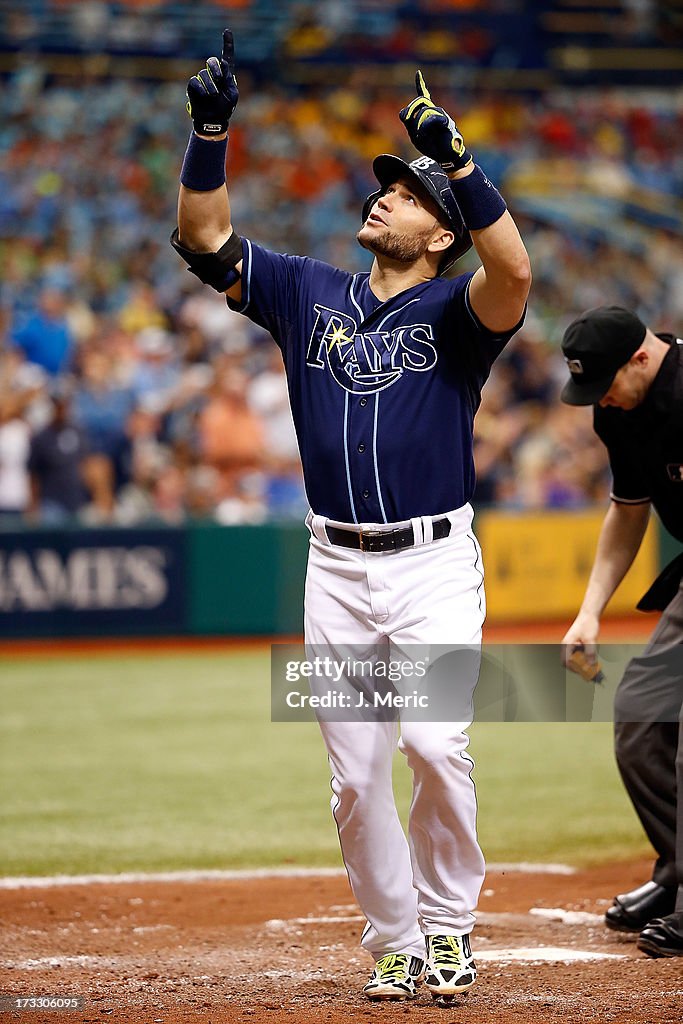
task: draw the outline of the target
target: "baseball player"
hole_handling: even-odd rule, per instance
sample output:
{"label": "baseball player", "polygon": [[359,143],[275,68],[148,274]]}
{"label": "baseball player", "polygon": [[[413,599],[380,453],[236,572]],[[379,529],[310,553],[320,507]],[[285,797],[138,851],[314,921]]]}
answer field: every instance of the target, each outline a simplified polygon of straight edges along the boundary
{"label": "baseball player", "polygon": [[[485,611],[480,550],[472,529],[472,424],[492,362],[522,323],[530,282],[530,261],[502,196],[473,161],[452,118],[433,102],[419,71],[416,96],[399,115],[421,156],[409,163],[393,155],[379,155],[372,164],[379,187],[365,202],[357,241],[374,255],[371,272],[353,275],[310,258],[272,253],[233,230],[225,174],[228,123],[238,100],[231,32],[224,33],[222,58],[212,57],[188,85],[188,107],[194,123],[182,169],[175,247],[198,277],[227,295],[228,305],[269,330],[282,352],[310,507],[307,524],[311,534],[305,598],[306,644],[404,649],[410,645],[479,644]],[[408,840],[401,827],[392,794],[391,765],[398,738],[396,721],[320,721],[332,771],[333,812],[352,889],[368,922],[360,941],[376,961],[364,991],[370,999],[410,999],[423,979],[434,997],[450,998],[472,987],[476,974],[469,938],[485,867],[474,827],[476,807],[465,722],[402,722],[400,745],[415,776]],[[473,243],[483,265],[476,271],[447,279],[443,274]],[[474,673],[453,683],[467,696],[477,683]]]}
{"label": "baseball player", "polygon": [[[683,542],[683,341],[665,333],[655,334],[635,315],[622,307],[598,307],[583,314],[568,326],[561,345],[572,377],[561,394],[566,404],[594,406],[594,428],[608,450],[613,476],[611,503],[603,523],[594,564],[579,614],[564,637],[565,655],[580,647],[593,661],[603,610],[635,558],[646,530],[651,504],[674,537]],[[629,796],[658,857],[651,880],[635,890],[617,896],[605,916],[605,924],[614,930],[639,934],[638,947],[652,957],[683,956],[683,646],[683,556],[678,556],[664,571],[638,605],[641,610],[659,610],[663,613],[646,649],[629,662],[615,695],[615,748],[618,765]]]}

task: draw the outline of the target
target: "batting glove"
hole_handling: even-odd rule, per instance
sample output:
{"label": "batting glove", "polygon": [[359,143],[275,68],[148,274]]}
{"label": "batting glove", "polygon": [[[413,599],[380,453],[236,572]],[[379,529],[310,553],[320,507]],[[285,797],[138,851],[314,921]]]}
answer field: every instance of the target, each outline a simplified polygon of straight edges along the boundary
{"label": "batting glove", "polygon": [[208,59],[204,68],[189,80],[187,87],[187,110],[193,121],[195,132],[202,135],[218,135],[225,132],[238,101],[239,96],[235,74],[233,33],[227,28],[223,33],[223,45],[221,59],[213,56]]}
{"label": "batting glove", "polygon": [[465,147],[463,139],[454,121],[442,107],[435,105],[426,86],[422,73],[418,70],[415,81],[418,97],[400,111],[399,116],[406,128],[413,145],[424,155],[438,162],[447,173],[463,169],[472,162],[472,156]]}

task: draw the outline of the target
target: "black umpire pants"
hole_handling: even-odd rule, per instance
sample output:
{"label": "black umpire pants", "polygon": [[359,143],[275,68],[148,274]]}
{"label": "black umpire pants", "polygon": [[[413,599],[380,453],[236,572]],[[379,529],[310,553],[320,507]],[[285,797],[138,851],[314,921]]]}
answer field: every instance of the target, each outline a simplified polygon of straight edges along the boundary
{"label": "black umpire pants", "polygon": [[615,696],[615,749],[617,762],[626,789],[648,837],[658,855],[652,879],[661,886],[672,887],[678,885],[677,910],[683,911],[683,580],[676,595],[667,606],[645,650],[628,664]]}

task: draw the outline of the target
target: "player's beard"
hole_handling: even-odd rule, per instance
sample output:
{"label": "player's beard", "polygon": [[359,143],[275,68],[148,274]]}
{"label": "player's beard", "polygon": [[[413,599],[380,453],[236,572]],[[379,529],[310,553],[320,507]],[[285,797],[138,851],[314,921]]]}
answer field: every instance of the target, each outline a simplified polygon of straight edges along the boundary
{"label": "player's beard", "polygon": [[424,255],[428,248],[433,232],[431,228],[418,235],[405,235],[387,229],[375,232],[369,237],[363,237],[365,229],[365,224],[358,233],[357,240],[360,245],[373,253],[401,263],[413,263]]}

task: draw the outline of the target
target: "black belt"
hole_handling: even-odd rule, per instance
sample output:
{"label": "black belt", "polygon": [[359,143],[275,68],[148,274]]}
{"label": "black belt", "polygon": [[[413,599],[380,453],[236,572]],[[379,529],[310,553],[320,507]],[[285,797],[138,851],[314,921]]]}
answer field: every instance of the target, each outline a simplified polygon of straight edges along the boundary
{"label": "black belt", "polygon": [[[415,545],[415,538],[412,526],[385,531],[360,529],[359,531],[346,530],[328,525],[325,528],[328,538],[332,544],[369,552],[380,552],[403,549]],[[451,529],[451,521],[445,517],[433,522],[433,540],[439,540],[449,536]]]}

